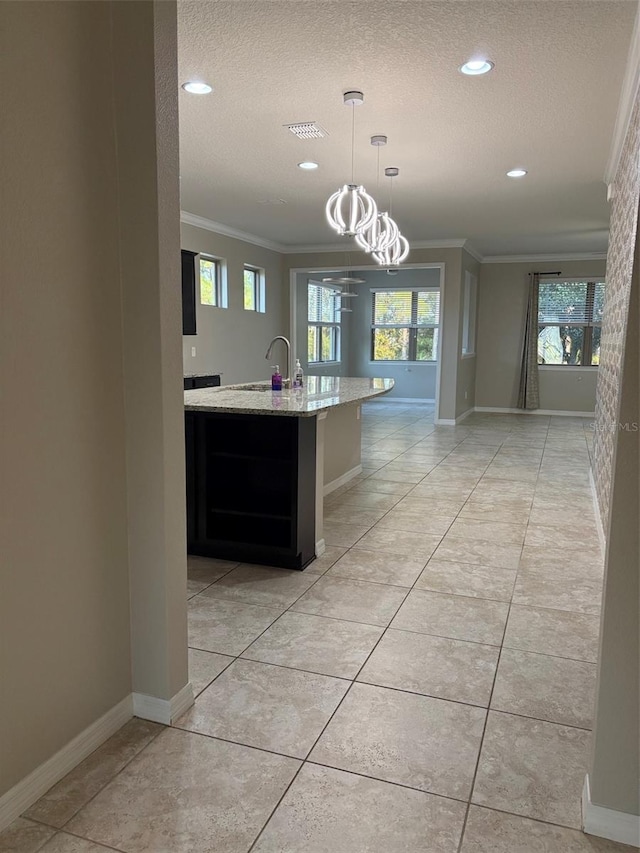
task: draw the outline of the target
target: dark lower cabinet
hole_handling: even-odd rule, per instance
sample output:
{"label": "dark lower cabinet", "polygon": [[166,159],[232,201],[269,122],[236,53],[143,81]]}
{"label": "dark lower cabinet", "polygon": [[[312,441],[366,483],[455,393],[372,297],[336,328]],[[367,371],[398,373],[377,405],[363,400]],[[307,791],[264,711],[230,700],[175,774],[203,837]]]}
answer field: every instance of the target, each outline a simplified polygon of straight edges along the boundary
{"label": "dark lower cabinet", "polygon": [[315,557],[315,500],[316,418],[195,412],[185,412],[188,553],[295,569],[303,569]]}
{"label": "dark lower cabinet", "polygon": [[182,302],[182,335],[194,335],[197,333],[196,324],[196,262],[197,254],[186,250],[181,250]]}
{"label": "dark lower cabinet", "polygon": [[184,390],[200,389],[210,387],[218,387],[221,383],[221,378],[219,374],[213,375],[189,377],[184,377]]}

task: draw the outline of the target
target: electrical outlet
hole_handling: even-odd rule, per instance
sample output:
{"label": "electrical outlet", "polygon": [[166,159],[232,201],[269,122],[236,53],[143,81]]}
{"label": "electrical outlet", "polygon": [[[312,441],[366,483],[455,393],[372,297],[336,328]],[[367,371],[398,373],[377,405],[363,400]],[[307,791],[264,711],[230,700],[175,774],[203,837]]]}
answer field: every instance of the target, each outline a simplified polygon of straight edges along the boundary
{"label": "electrical outlet", "polygon": [[357,420],[360,420],[361,414],[361,410],[360,406],[357,406],[356,409],[357,416]]}
{"label": "electrical outlet", "polygon": [[465,390],[464,395],[464,399],[467,400],[468,398],[468,391]]}
{"label": "electrical outlet", "polygon": [[191,355],[192,357],[196,357],[196,347],[194,346],[192,347],[191,348]]}

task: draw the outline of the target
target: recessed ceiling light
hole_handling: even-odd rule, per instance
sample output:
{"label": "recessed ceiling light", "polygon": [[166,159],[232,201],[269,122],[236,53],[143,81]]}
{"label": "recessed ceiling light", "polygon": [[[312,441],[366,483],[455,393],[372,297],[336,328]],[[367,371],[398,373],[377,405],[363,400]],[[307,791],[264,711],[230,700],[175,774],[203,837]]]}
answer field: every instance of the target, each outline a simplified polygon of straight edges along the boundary
{"label": "recessed ceiling light", "polygon": [[311,161],[303,161],[305,162],[298,163],[298,167],[304,170],[314,170],[318,168],[318,163]]}
{"label": "recessed ceiling light", "polygon": [[521,168],[517,168],[511,170],[506,173],[508,177],[515,178],[519,178],[523,177],[527,174],[527,170]]}
{"label": "recessed ceiling light", "polygon": [[189,93],[194,94],[202,95],[207,94],[212,92],[212,87],[208,84],[203,82],[193,81],[188,81],[182,85],[182,88]]}
{"label": "recessed ceiling light", "polygon": [[494,68],[494,63],[488,60],[470,60],[462,65],[459,70],[464,74],[470,76],[476,76],[486,74]]}

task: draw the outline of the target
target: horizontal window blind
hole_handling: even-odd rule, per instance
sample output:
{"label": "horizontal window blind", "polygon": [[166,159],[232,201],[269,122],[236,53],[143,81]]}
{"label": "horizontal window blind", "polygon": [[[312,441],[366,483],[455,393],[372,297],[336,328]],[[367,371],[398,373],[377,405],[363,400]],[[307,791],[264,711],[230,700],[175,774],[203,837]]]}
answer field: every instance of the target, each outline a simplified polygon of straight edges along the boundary
{"label": "horizontal window blind", "polygon": [[539,324],[559,324],[587,326],[600,324],[602,320],[605,287],[604,282],[549,281],[540,283],[539,300]]}
{"label": "horizontal window blind", "polygon": [[373,314],[372,321],[374,326],[425,326],[438,325],[439,321],[440,301],[440,291],[435,289],[423,290],[401,290],[373,291]]}
{"label": "horizontal window blind", "polygon": [[335,298],[338,292],[335,288],[326,287],[318,284],[308,283],[308,321],[316,323],[334,323],[339,322],[339,309],[338,300]]}

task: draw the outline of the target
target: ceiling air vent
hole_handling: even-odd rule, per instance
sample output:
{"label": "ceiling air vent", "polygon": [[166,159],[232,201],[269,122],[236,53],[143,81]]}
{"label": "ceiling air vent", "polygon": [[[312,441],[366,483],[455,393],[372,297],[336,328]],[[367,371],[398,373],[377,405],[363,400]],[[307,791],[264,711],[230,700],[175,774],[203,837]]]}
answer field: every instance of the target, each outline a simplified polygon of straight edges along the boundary
{"label": "ceiling air vent", "polygon": [[328,136],[328,132],[315,122],[305,122],[285,125],[290,131],[292,133],[300,139],[322,138],[323,137]]}

